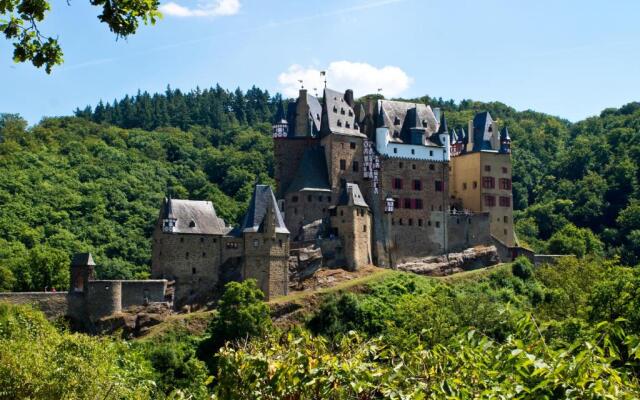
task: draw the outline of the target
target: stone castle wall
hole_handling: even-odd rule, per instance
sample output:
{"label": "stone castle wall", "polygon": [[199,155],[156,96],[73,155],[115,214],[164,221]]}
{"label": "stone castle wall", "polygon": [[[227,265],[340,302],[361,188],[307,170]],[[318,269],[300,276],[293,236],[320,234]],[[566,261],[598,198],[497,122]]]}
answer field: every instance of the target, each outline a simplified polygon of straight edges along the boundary
{"label": "stone castle wall", "polygon": [[121,296],[121,307],[124,309],[132,306],[141,305],[151,302],[165,302],[165,294],[168,281],[164,280],[130,280],[122,281]]}
{"label": "stone castle wall", "polygon": [[[343,179],[351,183],[361,184],[363,179],[363,137],[336,134],[332,134],[322,138],[322,144],[324,148],[328,171],[329,181],[336,200],[341,188],[341,180]],[[341,160],[343,161],[344,169],[341,169]]]}
{"label": "stone castle wall", "polygon": [[96,280],[98,281],[90,281],[86,289],[85,297],[86,309],[89,319],[93,321],[122,311],[122,281]]}
{"label": "stone castle wall", "polygon": [[288,234],[279,233],[271,235],[260,233],[244,233],[244,239],[245,253],[243,269],[243,279],[256,279],[260,289],[264,292],[267,300],[274,297],[287,294],[288,292],[288,265],[289,249]]}
{"label": "stone castle wall", "polygon": [[329,216],[328,211],[329,207],[333,204],[337,197],[330,192],[322,191],[303,191],[299,192],[288,193],[285,197],[285,203],[284,216],[285,224],[291,232],[292,240],[296,240],[303,226],[317,220],[325,218]]}
{"label": "stone castle wall", "polygon": [[6,302],[18,305],[26,304],[31,305],[35,308],[40,309],[48,318],[53,319],[66,316],[69,308],[69,292],[0,292],[0,302]]}
{"label": "stone castle wall", "polygon": [[203,235],[168,233],[163,233],[158,225],[153,235],[154,242],[152,260],[152,277],[158,279],[162,278],[175,281],[174,303],[179,306],[186,303],[190,297],[200,293],[214,292],[218,282],[219,276],[219,267],[222,262],[223,252],[227,251],[223,244],[223,237],[219,235]]}

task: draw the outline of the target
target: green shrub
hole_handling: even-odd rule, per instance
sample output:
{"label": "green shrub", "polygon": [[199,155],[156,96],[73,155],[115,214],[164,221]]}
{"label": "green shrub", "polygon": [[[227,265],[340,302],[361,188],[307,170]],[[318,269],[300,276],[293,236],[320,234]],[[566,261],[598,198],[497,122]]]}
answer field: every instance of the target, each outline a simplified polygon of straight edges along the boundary
{"label": "green shrub", "polygon": [[533,266],[529,259],[523,256],[520,256],[513,262],[512,267],[512,274],[517,277],[523,280],[527,280],[531,278],[533,274]]}

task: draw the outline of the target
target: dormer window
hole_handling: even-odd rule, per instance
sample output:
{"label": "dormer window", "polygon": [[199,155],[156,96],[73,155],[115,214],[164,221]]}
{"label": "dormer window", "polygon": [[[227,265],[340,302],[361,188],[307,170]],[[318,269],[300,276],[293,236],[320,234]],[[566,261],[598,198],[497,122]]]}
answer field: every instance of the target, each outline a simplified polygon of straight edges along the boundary
{"label": "dormer window", "polygon": [[350,125],[348,121],[346,121],[345,126],[346,128],[350,128]]}
{"label": "dormer window", "polygon": [[350,117],[353,116],[353,112],[350,110],[349,109],[348,114]]}
{"label": "dormer window", "polygon": [[340,127],[342,126],[342,124],[341,120],[338,120],[337,122],[337,126]]}
{"label": "dormer window", "polygon": [[422,121],[422,125],[425,129],[426,128],[428,127],[428,123],[426,119],[423,119]]}
{"label": "dormer window", "polygon": [[400,119],[396,116],[394,120],[394,125],[400,125]]}
{"label": "dormer window", "polygon": [[191,228],[193,228],[197,225],[196,224],[194,220],[191,220],[189,224],[190,229]]}
{"label": "dormer window", "polygon": [[337,108],[335,105],[333,108],[333,112],[336,113],[337,113]]}
{"label": "dormer window", "polygon": [[344,115],[345,115],[345,112],[344,108],[341,108],[341,114]]}

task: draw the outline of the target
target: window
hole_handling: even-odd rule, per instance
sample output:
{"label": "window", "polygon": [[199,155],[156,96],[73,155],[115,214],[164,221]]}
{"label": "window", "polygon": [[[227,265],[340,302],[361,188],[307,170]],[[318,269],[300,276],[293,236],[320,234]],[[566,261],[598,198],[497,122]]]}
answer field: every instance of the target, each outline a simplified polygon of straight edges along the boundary
{"label": "window", "polygon": [[309,195],[307,197],[308,202],[312,202],[312,197],[313,196]]}
{"label": "window", "polygon": [[433,156],[433,152],[431,149],[429,152],[429,156]]}
{"label": "window", "polygon": [[186,252],[185,257],[187,260],[189,257],[189,252]]}
{"label": "window", "polygon": [[463,188],[463,190],[467,190],[467,184],[465,181],[462,186]]}
{"label": "window", "polygon": [[326,201],[331,202],[331,198],[332,200],[331,196],[328,196],[328,200]]}
{"label": "window", "polygon": [[501,178],[499,181],[499,188],[505,190],[511,190],[512,186],[512,184],[511,179],[505,178]]}
{"label": "window", "polygon": [[415,209],[423,209],[423,203],[422,199],[415,199]]}
{"label": "window", "polygon": [[414,180],[413,183],[413,189],[417,191],[423,190],[422,189],[421,180]]}
{"label": "window", "polygon": [[397,149],[395,146],[393,149],[394,154],[395,153],[397,153]]}
{"label": "window", "polygon": [[340,162],[340,170],[346,170],[346,160],[342,159],[338,162]]}
{"label": "window", "polygon": [[399,164],[399,168],[403,168],[403,164],[401,161]]}
{"label": "window", "polygon": [[435,222],[435,227],[438,228],[440,227],[440,222],[438,221]]}
{"label": "window", "polygon": [[485,194],[484,199],[485,206],[490,207],[494,207],[495,205],[495,196],[491,195],[486,195]]}
{"label": "window", "polygon": [[399,225],[405,225],[403,224],[403,220],[401,217],[399,220]]}
{"label": "window", "polygon": [[431,226],[432,225],[430,220],[428,220],[428,226]]}
{"label": "window", "polygon": [[213,238],[213,243],[217,243],[217,239],[215,238]]}
{"label": "window", "polygon": [[438,192],[442,192],[443,190],[443,182],[438,180],[436,180],[435,183],[435,191]]}
{"label": "window", "polygon": [[405,198],[404,201],[404,208],[409,209],[413,208],[412,207],[412,203],[411,199],[407,198]]}
{"label": "window", "polygon": [[510,207],[511,205],[511,201],[510,197],[502,196],[499,198],[500,206],[505,207]]}
{"label": "window", "polygon": [[495,187],[495,178],[491,177],[483,177],[482,180],[482,187],[486,189],[494,189]]}
{"label": "window", "polygon": [[423,226],[423,221],[422,219],[418,219],[418,226]]}
{"label": "window", "polygon": [[202,255],[203,258],[207,257],[206,256],[206,252],[203,252]]}
{"label": "window", "polygon": [[292,202],[298,202],[298,196],[292,196]]}
{"label": "window", "polygon": [[356,143],[354,142],[350,142],[350,147],[351,149],[355,149],[356,147]]}
{"label": "window", "polygon": [[256,248],[259,246],[259,241],[258,239],[254,239],[253,242],[253,247]]}
{"label": "window", "polygon": [[491,166],[489,165],[485,165],[484,167],[484,171],[486,172],[490,172],[491,170]]}
{"label": "window", "polygon": [[393,178],[392,183],[392,188],[395,189],[402,189],[402,179],[398,178]]}
{"label": "window", "polygon": [[503,222],[506,223],[508,223],[508,216],[504,216],[503,218]]}
{"label": "window", "polygon": [[412,169],[415,170],[416,169],[416,165],[414,164],[412,164]]}
{"label": "window", "polygon": [[192,274],[196,274],[196,268],[192,268]]}
{"label": "window", "polygon": [[409,226],[413,226],[413,219],[411,218],[409,218],[408,223]]}
{"label": "window", "polygon": [[197,226],[196,225],[195,221],[191,220],[189,224],[189,227],[193,228],[193,227]]}
{"label": "window", "polygon": [[279,247],[283,247],[283,242],[280,238],[279,243]]}
{"label": "window", "polygon": [[395,225],[395,220],[393,217],[391,220],[391,224],[394,225]]}
{"label": "window", "polygon": [[365,225],[363,225],[363,232],[367,232],[367,226]]}
{"label": "window", "polygon": [[401,208],[401,203],[399,198],[393,198],[394,204],[394,208],[398,209]]}
{"label": "window", "polygon": [[353,172],[358,172],[359,170],[359,165],[358,161],[353,161],[353,165],[352,166]]}
{"label": "window", "polygon": [[323,197],[321,196],[322,195],[318,196],[318,201],[321,202],[323,201]]}
{"label": "window", "polygon": [[202,243],[204,242],[204,238],[202,236],[200,239],[201,244]]}
{"label": "window", "polygon": [[411,154],[414,155],[415,153],[415,149],[411,149]]}
{"label": "window", "polygon": [[184,242],[184,238],[181,237],[180,240],[181,244],[182,243]]}
{"label": "window", "polygon": [[508,171],[507,167],[502,167],[502,173],[506,173],[504,174],[508,173]]}
{"label": "window", "polygon": [[429,170],[432,170],[432,172],[435,168],[434,164],[429,164]]}
{"label": "window", "polygon": [[475,189],[476,189],[478,185],[477,182],[478,181],[474,181],[472,185],[474,190]]}

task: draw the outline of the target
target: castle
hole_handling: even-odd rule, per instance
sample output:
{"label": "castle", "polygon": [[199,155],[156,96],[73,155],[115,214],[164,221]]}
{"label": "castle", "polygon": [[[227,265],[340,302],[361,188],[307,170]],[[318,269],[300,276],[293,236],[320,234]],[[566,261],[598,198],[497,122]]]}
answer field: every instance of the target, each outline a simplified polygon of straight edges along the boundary
{"label": "castle", "polygon": [[243,225],[236,228],[229,227],[218,217],[212,202],[165,199],[153,235],[152,277],[173,280],[175,284],[174,300],[177,305],[199,302],[214,294],[226,281],[255,278],[268,299],[287,293],[290,250],[308,246],[320,247],[326,265],[355,269],[368,264],[391,268],[412,259],[458,251],[478,245],[499,244],[506,249],[515,247],[512,212],[510,137],[506,126],[500,131],[488,112],[478,113],[466,128],[449,129],[444,113],[427,105],[378,99],[356,104],[352,90],[341,93],[327,88],[319,99],[301,88],[298,98],[279,108],[273,126],[276,191],[265,185],[256,185]]}

